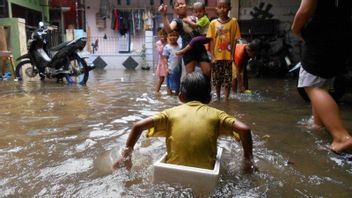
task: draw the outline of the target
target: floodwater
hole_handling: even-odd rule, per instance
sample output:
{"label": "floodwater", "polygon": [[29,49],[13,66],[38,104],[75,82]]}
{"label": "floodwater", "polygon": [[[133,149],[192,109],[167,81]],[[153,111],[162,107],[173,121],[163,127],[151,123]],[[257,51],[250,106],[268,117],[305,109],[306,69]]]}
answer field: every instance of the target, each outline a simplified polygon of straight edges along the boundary
{"label": "floodwater", "polygon": [[[113,68],[108,66],[102,71],[92,71],[87,86],[57,84],[54,80],[43,83],[37,81],[27,82],[0,81],[0,197],[195,197],[191,189],[176,185],[162,184],[152,185],[152,164],[165,153],[164,138],[146,138],[143,134],[137,143],[132,160],[134,165],[130,171],[123,168],[114,172],[110,172],[111,160],[115,158],[119,148],[124,145],[133,122],[144,118],[164,109],[180,104],[177,97],[167,96],[164,86],[160,95],[155,95],[153,89],[156,79],[152,71],[127,71],[121,68]],[[331,138],[325,130],[314,130],[309,128],[310,108],[299,96],[296,91],[294,79],[262,79],[250,78],[250,85],[255,92],[251,95],[243,95],[233,96],[229,102],[213,101],[210,105],[226,111],[248,124],[252,128],[254,143],[254,156],[259,172],[246,176],[239,171],[242,152],[241,146],[236,141],[226,138],[219,140],[226,147],[221,163],[221,172],[217,189],[211,197],[352,197],[352,161],[327,151]],[[347,93],[340,104],[344,122],[347,128],[352,132],[352,95]]]}

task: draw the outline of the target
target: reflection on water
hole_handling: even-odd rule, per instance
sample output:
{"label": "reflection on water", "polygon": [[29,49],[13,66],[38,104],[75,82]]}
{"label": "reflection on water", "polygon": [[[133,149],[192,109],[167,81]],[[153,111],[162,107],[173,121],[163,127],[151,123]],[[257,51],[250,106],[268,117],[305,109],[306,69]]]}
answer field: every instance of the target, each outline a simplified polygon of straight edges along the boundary
{"label": "reflection on water", "polygon": [[[93,72],[87,86],[72,86],[48,82],[43,83],[36,81],[26,82],[0,81],[0,99],[1,103],[0,120],[0,197],[119,197],[194,197],[191,189],[176,185],[164,184],[152,185],[152,165],[165,151],[164,138],[147,138],[143,135],[136,145],[132,160],[133,165],[130,171],[123,168],[114,172],[110,169],[113,160],[117,158],[119,149],[126,141],[130,127],[134,122],[180,103],[176,97],[166,95],[164,86],[160,95],[154,95],[153,89],[156,78],[151,71],[130,71],[107,67],[106,70]],[[296,92],[294,80],[276,79],[250,79],[250,85],[253,90],[253,94],[240,94],[232,97],[229,102],[213,101],[210,105],[227,111],[251,126],[254,136],[254,154],[256,163],[260,171],[251,175],[242,175],[240,169],[242,151],[241,146],[235,141],[225,138],[219,141],[225,148],[221,164],[222,168],[217,190],[212,197],[352,197],[352,160],[350,155],[338,156],[326,150],[332,140],[325,130],[316,130],[309,128],[310,116],[310,109],[308,104],[301,100]],[[348,129],[352,130],[352,95],[346,95],[341,104],[342,116]]]}

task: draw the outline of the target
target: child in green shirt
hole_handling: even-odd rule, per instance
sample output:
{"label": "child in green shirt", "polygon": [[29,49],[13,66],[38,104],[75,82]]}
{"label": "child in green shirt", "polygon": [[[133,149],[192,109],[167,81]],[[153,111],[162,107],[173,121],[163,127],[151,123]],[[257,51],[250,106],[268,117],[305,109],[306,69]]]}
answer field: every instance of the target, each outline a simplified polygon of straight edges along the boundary
{"label": "child in green shirt", "polygon": [[211,40],[207,38],[206,39],[206,35],[208,30],[208,26],[210,23],[210,21],[205,11],[205,4],[201,2],[195,2],[193,5],[193,10],[194,14],[197,18],[197,22],[192,21],[188,18],[183,19],[184,22],[188,24],[193,28],[198,30],[200,34],[199,36],[194,37],[186,47],[176,52],[176,55],[181,56],[187,52],[187,51],[191,50],[194,45],[198,45],[207,43]]}

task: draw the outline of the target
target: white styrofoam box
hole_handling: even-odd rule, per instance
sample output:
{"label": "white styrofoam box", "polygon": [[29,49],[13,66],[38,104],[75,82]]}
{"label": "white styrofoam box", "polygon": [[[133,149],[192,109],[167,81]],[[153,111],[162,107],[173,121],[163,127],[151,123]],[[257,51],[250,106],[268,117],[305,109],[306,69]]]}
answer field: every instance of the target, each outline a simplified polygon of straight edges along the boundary
{"label": "white styrofoam box", "polygon": [[154,163],[153,183],[159,183],[164,182],[172,184],[173,183],[181,184],[181,185],[192,188],[193,192],[199,195],[209,195],[213,193],[217,185],[217,181],[219,176],[220,166],[220,162],[223,149],[218,146],[217,151],[216,161],[213,170],[180,165],[170,164],[164,162],[167,155],[168,154],[164,154],[159,160]]}

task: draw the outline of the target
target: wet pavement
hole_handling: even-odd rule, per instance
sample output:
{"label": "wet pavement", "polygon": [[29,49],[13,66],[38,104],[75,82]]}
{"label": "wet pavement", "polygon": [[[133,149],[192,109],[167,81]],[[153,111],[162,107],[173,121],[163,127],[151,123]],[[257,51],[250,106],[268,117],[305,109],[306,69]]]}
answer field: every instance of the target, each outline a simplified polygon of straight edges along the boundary
{"label": "wet pavement", "polygon": [[[136,145],[132,160],[133,164],[131,171],[121,169],[112,173],[110,167],[112,159],[116,158],[118,148],[124,145],[133,122],[146,117],[164,109],[180,104],[177,97],[167,96],[164,86],[160,95],[156,95],[153,90],[157,79],[152,70],[148,71],[137,69],[133,71],[108,66],[103,70],[92,71],[87,86],[59,84],[54,81],[41,82],[37,81],[27,82],[0,81],[0,197],[177,197],[194,197],[191,189],[169,184],[152,185],[152,164],[165,153],[164,138],[147,138],[143,135]],[[331,138],[325,130],[314,130],[309,128],[310,108],[299,96],[295,89],[296,79],[264,79],[250,78],[250,86],[253,90],[253,95],[233,95],[229,102],[213,101],[210,105],[228,112],[246,123],[252,128],[254,136],[254,157],[260,172],[250,175],[244,175],[239,171],[242,152],[241,146],[236,141],[226,138],[219,140],[226,147],[221,163],[221,173],[216,191],[212,197],[352,197],[352,160],[327,151]],[[347,128],[352,132],[352,96],[349,92],[341,101],[341,113]]]}

